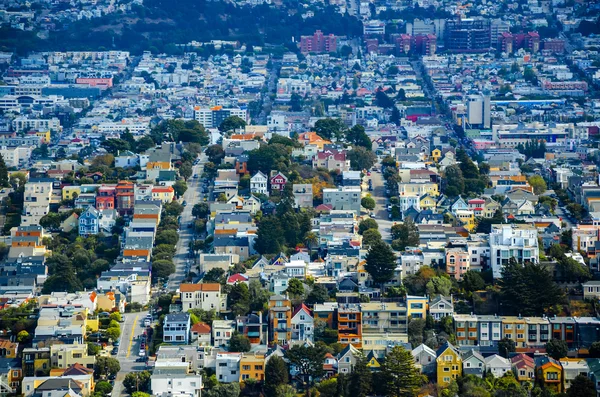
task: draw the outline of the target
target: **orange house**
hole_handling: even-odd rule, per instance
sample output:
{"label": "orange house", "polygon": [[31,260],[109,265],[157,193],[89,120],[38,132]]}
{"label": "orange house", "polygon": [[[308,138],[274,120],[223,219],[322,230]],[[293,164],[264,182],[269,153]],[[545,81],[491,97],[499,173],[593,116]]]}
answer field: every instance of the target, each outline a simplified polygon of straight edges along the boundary
{"label": "orange house", "polygon": [[337,321],[338,323],[338,343],[339,343],[345,346],[351,344],[358,349],[362,348],[362,315],[359,304],[342,304],[338,309]]}
{"label": "orange house", "polygon": [[269,301],[270,341],[278,344],[279,345],[287,345],[291,339],[291,329],[292,307],[290,299],[286,296],[280,295],[272,295]]}
{"label": "orange house", "polygon": [[324,139],[318,135],[314,132],[307,132],[299,134],[298,141],[305,145],[315,145],[321,150],[323,150],[324,146],[331,143],[331,141]]}

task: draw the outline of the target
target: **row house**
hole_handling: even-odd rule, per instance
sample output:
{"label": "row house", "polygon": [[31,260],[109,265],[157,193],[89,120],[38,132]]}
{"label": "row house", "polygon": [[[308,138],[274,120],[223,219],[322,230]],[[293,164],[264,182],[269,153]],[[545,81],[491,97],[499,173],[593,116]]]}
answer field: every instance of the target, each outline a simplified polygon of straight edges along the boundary
{"label": "row house", "polygon": [[222,312],[226,310],[227,295],[221,293],[221,285],[218,283],[207,283],[193,284],[185,283],[180,285],[179,291],[183,311],[186,312],[191,309],[200,309],[206,311],[214,310],[218,312]]}

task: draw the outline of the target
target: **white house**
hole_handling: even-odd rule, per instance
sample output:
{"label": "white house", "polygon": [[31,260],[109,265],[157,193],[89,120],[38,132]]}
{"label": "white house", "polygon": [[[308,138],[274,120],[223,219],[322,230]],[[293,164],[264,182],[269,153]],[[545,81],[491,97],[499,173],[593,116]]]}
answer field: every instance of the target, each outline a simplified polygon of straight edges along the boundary
{"label": "white house", "polygon": [[258,171],[255,175],[251,177],[250,182],[250,189],[252,193],[258,193],[268,195],[268,180],[267,176],[260,171]]}
{"label": "white house", "polygon": [[431,315],[436,321],[441,319],[447,316],[453,316],[454,308],[451,296],[449,299],[440,295],[434,298],[429,305],[429,310]]}
{"label": "white house", "polygon": [[217,380],[221,383],[230,383],[239,381],[239,367],[242,353],[221,352],[217,354],[216,361],[216,374]]}
{"label": "white house", "polygon": [[292,316],[291,322],[292,326],[292,341],[296,341],[303,342],[308,341],[313,342],[314,336],[314,321],[313,316],[309,308],[303,303],[297,307]]}
{"label": "white house", "polygon": [[179,287],[183,312],[192,309],[201,309],[207,311],[214,310],[218,312],[226,310],[226,294],[221,294],[221,285],[218,283],[201,283],[199,284],[183,283]]}
{"label": "white house", "polygon": [[511,371],[511,364],[510,360],[498,355],[493,355],[485,358],[485,366],[488,371],[497,378],[503,377],[506,373]]}
{"label": "white house", "polygon": [[202,374],[188,371],[189,364],[186,362],[156,361],[150,381],[152,395],[165,395],[181,397],[194,397],[199,396],[203,386],[202,381]]}
{"label": "white house", "polygon": [[436,357],[437,359],[436,352],[425,344],[421,344],[412,350],[411,352],[413,356],[416,366],[420,368],[423,374],[434,374],[437,366]]}
{"label": "white house", "polygon": [[213,346],[218,347],[228,346],[232,335],[235,329],[235,321],[231,320],[214,320],[212,326]]}

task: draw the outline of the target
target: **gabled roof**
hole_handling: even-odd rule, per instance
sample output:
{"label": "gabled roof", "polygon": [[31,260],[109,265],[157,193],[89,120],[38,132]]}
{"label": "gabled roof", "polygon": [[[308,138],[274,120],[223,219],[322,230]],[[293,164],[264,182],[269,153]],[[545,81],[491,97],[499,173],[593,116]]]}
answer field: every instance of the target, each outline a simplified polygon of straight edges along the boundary
{"label": "gabled roof", "polygon": [[412,350],[413,357],[421,353],[422,352],[424,352],[435,357],[436,357],[436,352],[428,346],[424,344],[421,344]]}
{"label": "gabled roof", "polygon": [[293,317],[295,317],[300,311],[304,311],[311,317],[313,317],[311,310],[303,303],[300,304],[302,305],[297,306],[294,310],[292,316]]}
{"label": "gabled roof", "polygon": [[63,374],[63,376],[67,376],[84,375],[92,374],[95,370],[87,368],[79,363],[75,363],[75,364],[68,368],[67,368]]}
{"label": "gabled roof", "polygon": [[211,329],[210,325],[207,324],[202,322],[200,322],[195,324],[191,327],[191,331],[192,333],[203,334],[209,334],[211,333]]}
{"label": "gabled roof", "polygon": [[227,283],[231,283],[244,282],[248,281],[248,276],[245,275],[240,273],[237,273],[232,275],[227,279]]}
{"label": "gabled roof", "polygon": [[485,362],[485,360],[483,356],[477,351],[473,349],[467,351],[462,354],[462,358],[464,362],[465,361],[471,358],[475,358],[483,363]]}
{"label": "gabled roof", "polygon": [[440,346],[436,352],[436,357],[438,357],[444,353],[447,349],[451,349],[456,355],[460,357],[460,353],[458,349],[449,342],[445,342],[444,344]]}
{"label": "gabled roof", "polygon": [[351,354],[356,357],[359,353],[360,355],[360,351],[351,344],[349,344],[338,354],[337,359],[339,360],[345,356],[350,353]]}

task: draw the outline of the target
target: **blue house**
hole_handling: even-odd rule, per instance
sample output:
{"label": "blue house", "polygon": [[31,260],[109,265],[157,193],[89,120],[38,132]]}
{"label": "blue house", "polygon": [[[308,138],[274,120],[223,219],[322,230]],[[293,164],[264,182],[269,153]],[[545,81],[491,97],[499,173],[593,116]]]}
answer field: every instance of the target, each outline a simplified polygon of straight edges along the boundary
{"label": "blue house", "polygon": [[79,218],[79,235],[85,237],[91,235],[95,235],[99,233],[99,226],[100,212],[92,206],[88,206],[85,212],[82,213]]}
{"label": "blue house", "polygon": [[167,314],[165,317],[163,327],[163,342],[167,343],[182,344],[189,344],[190,336],[191,322],[189,313],[176,313],[174,314]]}

